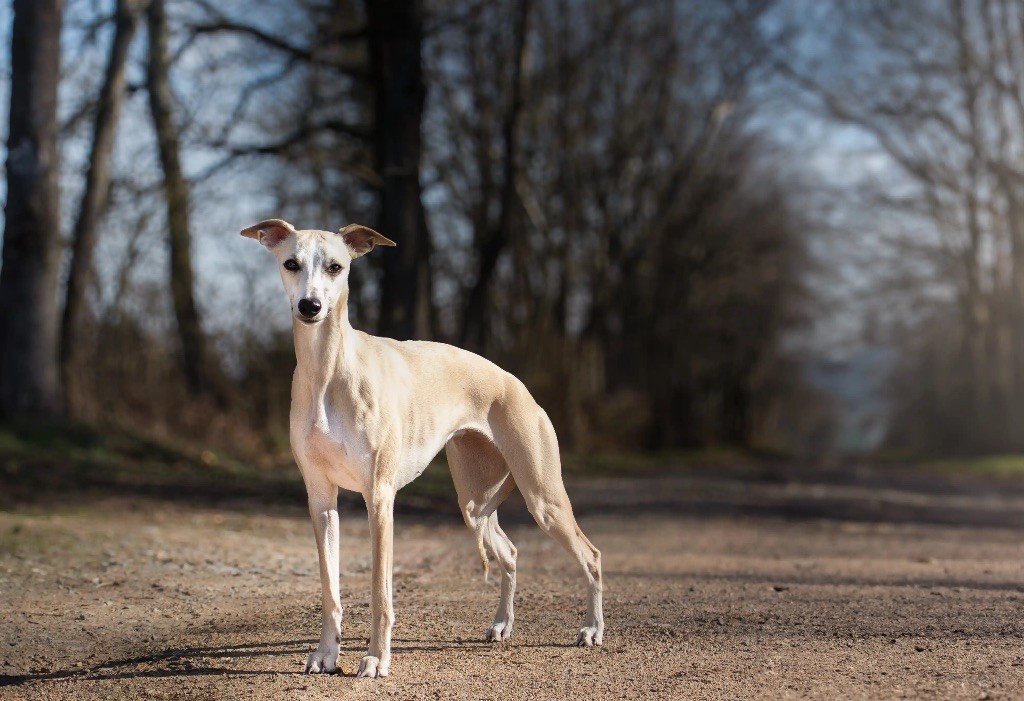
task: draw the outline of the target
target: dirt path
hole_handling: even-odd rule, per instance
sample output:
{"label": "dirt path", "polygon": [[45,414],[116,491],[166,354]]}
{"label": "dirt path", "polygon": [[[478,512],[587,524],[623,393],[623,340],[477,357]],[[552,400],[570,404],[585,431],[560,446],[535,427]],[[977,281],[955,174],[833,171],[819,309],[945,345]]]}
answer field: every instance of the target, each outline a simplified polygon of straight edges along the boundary
{"label": "dirt path", "polygon": [[[520,550],[516,627],[512,642],[495,646],[481,641],[497,601],[497,585],[483,583],[471,534],[452,520],[399,516],[395,575],[397,620],[391,677],[383,681],[351,678],[364,650],[368,631],[369,550],[363,513],[343,514],[343,581],[346,622],[340,664],[346,676],[305,676],[300,673],[319,628],[317,571],[311,531],[301,510],[264,514],[160,505],[123,499],[90,505],[0,513],[0,698],[376,699],[895,698],[1024,698],[1024,541],[1015,509],[1020,497],[996,490],[980,494],[896,486],[883,498],[850,485],[701,481],[684,476],[657,480],[593,482],[575,487],[583,528],[604,553],[607,627],[603,649],[583,650],[569,646],[583,612],[583,581],[563,552],[514,512],[506,529]],[[878,517],[880,504],[929,505],[949,520],[951,510],[1006,511],[1006,525],[950,526],[937,519],[871,519],[850,517],[866,509]],[[843,519],[777,517],[769,512],[790,503],[836,505]],[[694,504],[730,505],[707,513]]]}

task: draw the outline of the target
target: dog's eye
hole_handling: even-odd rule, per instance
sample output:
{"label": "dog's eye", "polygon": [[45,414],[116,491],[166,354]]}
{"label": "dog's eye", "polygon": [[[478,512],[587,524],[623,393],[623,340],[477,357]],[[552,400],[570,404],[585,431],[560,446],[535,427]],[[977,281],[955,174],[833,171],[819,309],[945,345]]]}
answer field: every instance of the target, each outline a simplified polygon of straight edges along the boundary
{"label": "dog's eye", "polygon": [[335,275],[341,272],[343,268],[340,264],[334,263],[328,266],[327,271],[332,274]]}
{"label": "dog's eye", "polygon": [[296,271],[300,270],[300,266],[298,262],[293,259],[289,259],[284,262],[284,268],[290,271]]}

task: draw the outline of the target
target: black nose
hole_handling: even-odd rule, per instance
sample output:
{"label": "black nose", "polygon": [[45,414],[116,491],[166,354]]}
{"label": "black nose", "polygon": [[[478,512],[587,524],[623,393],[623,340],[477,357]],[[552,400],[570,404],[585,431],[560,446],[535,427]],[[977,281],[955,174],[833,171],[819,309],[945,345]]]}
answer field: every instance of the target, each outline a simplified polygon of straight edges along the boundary
{"label": "black nose", "polygon": [[321,305],[320,301],[316,299],[304,298],[299,301],[297,305],[299,311],[301,315],[307,318],[311,318],[317,315],[321,309]]}

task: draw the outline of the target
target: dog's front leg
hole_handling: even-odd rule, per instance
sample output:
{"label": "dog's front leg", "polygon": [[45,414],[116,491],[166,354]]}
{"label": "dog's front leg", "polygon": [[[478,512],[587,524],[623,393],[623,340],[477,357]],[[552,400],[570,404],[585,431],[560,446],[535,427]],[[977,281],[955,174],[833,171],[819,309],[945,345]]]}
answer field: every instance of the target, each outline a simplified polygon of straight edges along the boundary
{"label": "dog's front leg", "polygon": [[307,480],[307,492],[309,509],[313,525],[318,552],[322,593],[322,629],[318,648],[307,657],[306,673],[328,673],[335,672],[339,653],[343,612],[339,590],[340,556],[339,548],[340,534],[337,506],[338,488],[324,480]]}
{"label": "dog's front leg", "polygon": [[389,673],[391,636],[394,619],[392,596],[394,490],[387,486],[378,486],[365,496],[368,512],[371,536],[372,563],[371,604],[371,633],[368,653],[361,661],[358,672],[358,677],[384,677]]}

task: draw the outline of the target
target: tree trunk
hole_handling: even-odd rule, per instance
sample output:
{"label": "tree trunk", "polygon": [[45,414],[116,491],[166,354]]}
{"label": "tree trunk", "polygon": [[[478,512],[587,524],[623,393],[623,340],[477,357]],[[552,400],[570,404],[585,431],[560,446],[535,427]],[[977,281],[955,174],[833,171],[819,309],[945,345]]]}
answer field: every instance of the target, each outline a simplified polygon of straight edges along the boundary
{"label": "tree trunk", "polygon": [[81,364],[83,345],[80,336],[86,309],[85,296],[92,273],[93,253],[96,244],[100,219],[108,199],[110,187],[110,158],[114,143],[115,133],[124,94],[126,59],[139,19],[139,8],[135,0],[117,0],[116,25],[104,78],[99,97],[86,182],[73,233],[72,251],[61,330],[60,359],[65,405],[70,410],[74,409],[74,398],[77,394],[76,379]]}
{"label": "tree trunk", "polygon": [[149,58],[147,68],[147,89],[164,178],[164,193],[167,205],[167,219],[169,246],[170,285],[180,344],[180,360],[189,389],[194,394],[210,393],[221,400],[206,350],[206,345],[193,295],[193,275],[190,256],[191,242],[189,223],[189,192],[180,161],[179,132],[173,116],[173,97],[169,82],[168,57],[168,27],[164,0],[152,0],[147,12],[147,21],[149,36]]}
{"label": "tree trunk", "polygon": [[56,303],[61,249],[57,133],[57,96],[60,62],[60,38],[64,0],[15,0],[11,49],[12,55],[7,170],[7,194],[2,269],[0,273],[0,417],[7,419],[45,419],[59,416],[62,412],[57,359],[58,308]]}
{"label": "tree trunk", "polygon": [[483,352],[486,339],[486,319],[490,284],[500,256],[511,236],[513,207],[515,203],[515,187],[518,123],[523,104],[522,79],[527,59],[526,39],[531,0],[521,0],[515,28],[515,58],[511,80],[511,94],[502,129],[504,151],[503,158],[503,179],[498,224],[485,240],[478,243],[478,267],[476,279],[468,294],[466,306],[464,310],[461,340],[464,347]]}
{"label": "tree trunk", "polygon": [[381,183],[378,223],[381,232],[396,239],[399,248],[380,257],[383,269],[379,333],[401,340],[430,337],[429,238],[421,197],[420,164],[422,147],[421,122],[426,91],[422,71],[423,10],[421,0],[366,0],[372,83],[376,86],[373,137],[376,167]]}

